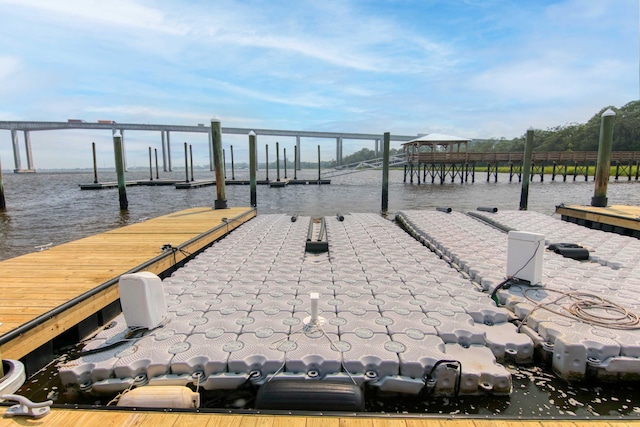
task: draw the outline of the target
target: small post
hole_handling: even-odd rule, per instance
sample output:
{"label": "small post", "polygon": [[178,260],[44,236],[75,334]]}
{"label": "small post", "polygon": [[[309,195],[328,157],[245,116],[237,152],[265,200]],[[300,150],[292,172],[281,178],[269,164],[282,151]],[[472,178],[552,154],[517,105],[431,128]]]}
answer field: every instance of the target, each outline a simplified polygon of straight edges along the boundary
{"label": "small post", "polygon": [[4,211],[6,209],[6,205],[4,192],[4,188],[2,176],[2,169],[1,160],[0,162],[0,211]]}
{"label": "small post", "polygon": [[286,181],[287,177],[287,163],[286,148],[283,148],[284,164],[284,178]]}
{"label": "small post", "polygon": [[382,215],[385,216],[387,215],[388,207],[388,198],[389,176],[390,149],[390,135],[389,131],[384,133],[383,150],[383,173],[382,180]]}
{"label": "small post", "polygon": [[214,206],[215,209],[227,209],[227,202],[225,192],[225,184],[223,166],[222,152],[221,129],[220,120],[215,116],[211,121],[213,148],[214,159],[217,196]]}
{"label": "small post", "polygon": [[591,201],[591,206],[598,207],[606,207],[608,202],[607,195],[607,189],[609,177],[613,135],[613,126],[615,115],[615,111],[608,109],[601,115],[601,122],[598,155],[595,178],[596,183],[594,195]]}
{"label": "small post", "polygon": [[95,142],[92,142],[93,163],[94,173],[94,183],[98,183],[97,167],[97,163],[96,150]]}
{"label": "small post", "polygon": [[252,207],[257,207],[256,182],[256,135],[252,130],[249,134],[249,150],[250,160],[249,164],[250,174],[250,203]]}
{"label": "small post", "polygon": [[276,142],[276,163],[277,177],[276,181],[279,182],[280,182],[280,165],[279,146],[279,142]]}
{"label": "small post", "polygon": [[222,150],[223,154],[223,161],[224,177],[225,181],[227,178],[226,159],[226,153],[225,149]]}
{"label": "small post", "polygon": [[148,150],[149,154],[149,159],[150,181],[154,180],[153,179],[153,174],[152,155],[152,147],[149,146]]}
{"label": "small post", "polygon": [[123,153],[122,138],[119,132],[116,132],[113,136],[114,149],[115,157],[115,165],[117,176],[118,187],[119,195],[119,202],[120,210],[128,210],[128,202],[126,192],[126,184],[124,172],[124,166]]}
{"label": "small post", "polygon": [[185,182],[188,183],[189,181],[189,176],[188,157],[188,151],[187,142],[184,142],[184,149],[185,169]]}
{"label": "small post", "polygon": [[532,155],[534,132],[533,128],[529,128],[526,133],[525,148],[523,163],[522,168],[522,180],[521,195],[519,209],[522,210],[527,210],[528,204],[528,194],[530,178],[531,161]]}
{"label": "small post", "polygon": [[298,153],[297,146],[294,146],[294,180],[297,180],[297,174],[298,166],[297,168],[298,162]]}
{"label": "small post", "polygon": [[190,144],[189,147],[190,165],[191,172],[191,176],[190,180],[193,181],[194,181],[194,172],[193,161],[193,157],[192,144]]}
{"label": "small post", "polygon": [[265,179],[268,183],[269,179],[269,163],[268,148],[268,144],[265,144],[266,163],[266,175]]}
{"label": "small post", "polygon": [[155,157],[155,161],[156,175],[156,179],[159,179],[158,159],[158,154],[157,149],[154,149]]}
{"label": "small post", "polygon": [[234,162],[234,158],[233,145],[230,146],[231,156],[231,164],[232,176],[232,180],[235,180]]}
{"label": "small post", "polygon": [[321,178],[321,161],[320,150],[320,146],[319,144],[317,148],[318,152],[318,182],[316,183],[320,184]]}

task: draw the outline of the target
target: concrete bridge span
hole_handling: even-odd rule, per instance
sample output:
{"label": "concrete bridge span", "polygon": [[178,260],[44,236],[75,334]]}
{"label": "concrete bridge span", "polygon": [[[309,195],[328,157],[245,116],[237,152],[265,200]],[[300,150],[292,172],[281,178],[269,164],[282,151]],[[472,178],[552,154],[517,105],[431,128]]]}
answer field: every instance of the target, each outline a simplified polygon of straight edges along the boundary
{"label": "concrete bridge span", "polygon": [[[0,121],[0,129],[10,131],[16,173],[35,172],[31,146],[30,131],[47,131],[76,129],[103,130],[114,133],[118,131],[122,134],[123,145],[125,142],[124,131],[158,131],[161,135],[163,170],[172,171],[171,146],[170,132],[199,133],[207,133],[209,142],[209,162],[211,170],[213,170],[213,154],[210,124],[186,125],[144,124],[134,123],[118,123],[114,121],[104,120],[97,122],[88,122],[80,120],[70,120],[66,122],[29,121]],[[252,131],[257,135],[295,137],[297,149],[300,153],[301,143],[301,138],[311,138],[336,139],[336,161],[338,165],[342,164],[342,154],[343,140],[369,140],[374,141],[376,154],[381,151],[382,134],[285,130],[246,128],[221,127],[222,134],[245,135]],[[19,133],[23,133],[23,139],[26,155],[27,167],[23,169],[20,151]],[[405,142],[415,138],[415,136],[391,135],[391,140]],[[295,168],[300,169],[300,157]]]}

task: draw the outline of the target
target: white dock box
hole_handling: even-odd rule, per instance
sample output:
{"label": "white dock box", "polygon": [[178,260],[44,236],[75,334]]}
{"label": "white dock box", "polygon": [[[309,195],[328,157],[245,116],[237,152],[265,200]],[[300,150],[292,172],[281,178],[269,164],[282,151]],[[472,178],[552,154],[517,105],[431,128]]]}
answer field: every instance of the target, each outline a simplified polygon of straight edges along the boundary
{"label": "white dock box", "polygon": [[137,272],[139,273],[127,274],[122,275],[119,280],[119,290],[122,309],[127,327],[141,327],[152,329],[159,325],[166,316],[167,310],[162,282],[160,278],[151,272]]}
{"label": "white dock box", "polygon": [[508,277],[513,277],[530,282],[533,286],[541,283],[542,279],[543,254],[545,245],[544,239],[544,235],[534,233],[517,231],[509,231],[508,236],[507,271],[506,273]]}

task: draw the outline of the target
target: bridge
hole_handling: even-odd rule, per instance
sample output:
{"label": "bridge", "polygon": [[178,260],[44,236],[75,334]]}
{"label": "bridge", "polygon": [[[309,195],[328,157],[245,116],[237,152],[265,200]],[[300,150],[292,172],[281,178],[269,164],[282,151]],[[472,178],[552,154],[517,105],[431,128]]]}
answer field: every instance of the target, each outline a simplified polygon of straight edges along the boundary
{"label": "bridge", "polygon": [[[77,129],[98,130],[110,131],[113,135],[117,130],[121,134],[124,146],[124,131],[155,131],[160,132],[162,147],[162,158],[164,171],[172,171],[170,132],[201,133],[207,133],[209,137],[209,157],[210,169],[213,170],[213,154],[211,132],[211,126],[203,124],[198,124],[194,126],[184,125],[143,124],[129,123],[118,123],[108,120],[103,120],[96,122],[87,122],[80,120],[69,120],[65,122],[27,121],[0,121],[0,129],[9,130],[11,134],[15,167],[14,172],[18,173],[29,172],[35,172],[30,139],[30,131],[47,131]],[[256,135],[295,137],[297,149],[300,153],[301,143],[301,138],[319,138],[336,140],[336,161],[338,165],[342,164],[343,140],[369,140],[374,141],[376,153],[380,153],[381,142],[384,136],[380,134],[332,132],[283,130],[244,128],[221,127],[222,134],[248,135],[252,130]],[[27,164],[27,168],[23,169],[20,152],[19,131],[23,133]],[[391,135],[391,140],[404,142],[415,138],[415,136]],[[296,169],[300,170],[300,159],[298,155]]]}

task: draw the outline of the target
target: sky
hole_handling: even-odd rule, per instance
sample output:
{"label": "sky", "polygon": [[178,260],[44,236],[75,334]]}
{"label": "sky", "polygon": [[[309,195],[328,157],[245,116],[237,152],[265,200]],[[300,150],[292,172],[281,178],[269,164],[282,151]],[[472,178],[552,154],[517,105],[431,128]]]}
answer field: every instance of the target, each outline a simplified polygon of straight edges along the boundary
{"label": "sky", "polygon": [[[194,125],[219,117],[223,127],[415,135],[441,133],[472,138],[511,138],[523,135],[529,127],[544,129],[570,123],[584,123],[608,104],[618,107],[639,98],[639,0],[290,0],[55,0],[0,0],[0,121],[113,120],[122,123]],[[96,142],[99,166],[113,167],[113,146],[110,131],[49,131],[30,133],[35,168],[92,168],[91,142]],[[125,132],[128,166],[148,166],[148,146],[160,150],[160,132]],[[173,159],[183,156],[183,141],[193,145],[195,164],[209,163],[206,135],[171,133]],[[335,140],[302,139],[302,160],[314,161],[320,143],[323,161],[335,158]],[[15,167],[9,130],[0,130],[0,160],[5,170]],[[247,160],[248,137],[223,135],[223,147],[233,145],[237,161]],[[276,139],[293,154],[294,139],[258,136],[259,145],[275,146]],[[373,141],[345,140],[343,155],[374,146]],[[27,167],[23,138],[20,132],[22,167]],[[265,160],[260,148],[259,161]]]}

